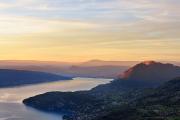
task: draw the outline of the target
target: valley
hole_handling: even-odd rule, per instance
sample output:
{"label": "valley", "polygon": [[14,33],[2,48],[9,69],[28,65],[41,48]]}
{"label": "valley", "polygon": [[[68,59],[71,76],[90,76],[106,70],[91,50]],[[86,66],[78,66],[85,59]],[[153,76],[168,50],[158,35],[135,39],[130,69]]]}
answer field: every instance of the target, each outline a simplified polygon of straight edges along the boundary
{"label": "valley", "polygon": [[[179,85],[180,81],[178,77],[180,74],[180,67],[169,64],[164,64],[157,62],[152,62],[147,64],[147,61],[142,63],[138,64],[126,71],[124,75],[107,84],[97,86],[88,91],[64,92],[47,92],[47,93],[28,98],[23,101],[24,104],[35,108],[44,111],[59,113],[60,112],[66,113],[64,116],[64,120],[99,120],[110,119],[115,120],[119,119],[128,120],[135,119],[133,120],[146,119],[152,119],[152,120],[157,118],[164,119],[166,118],[175,120],[179,118],[179,103],[180,99],[179,94]],[[169,99],[168,98],[174,95],[175,98]],[[114,114],[118,114],[119,116],[114,117]],[[132,111],[132,116],[129,117],[129,115]],[[151,101],[153,102],[153,98],[155,101],[152,105]],[[160,113],[155,113],[156,109]],[[163,102],[168,103],[170,104],[163,104]],[[133,76],[137,76],[135,80]],[[146,101],[147,99],[147,103],[142,103]],[[130,77],[132,79],[126,79]],[[156,73],[155,77],[153,75]],[[145,105],[143,109],[143,104]],[[143,112],[138,110],[143,110]],[[127,115],[125,114],[127,110]],[[161,75],[168,75],[164,76]],[[142,102],[141,104],[140,99]]]}

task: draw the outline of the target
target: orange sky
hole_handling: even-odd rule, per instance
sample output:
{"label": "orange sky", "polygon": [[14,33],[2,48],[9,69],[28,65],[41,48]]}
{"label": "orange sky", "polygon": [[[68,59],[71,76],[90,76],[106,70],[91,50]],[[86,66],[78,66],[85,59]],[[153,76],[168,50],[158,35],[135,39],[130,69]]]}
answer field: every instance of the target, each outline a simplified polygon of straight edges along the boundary
{"label": "orange sky", "polygon": [[[179,14],[180,8],[180,2],[176,0],[171,1],[171,0],[164,1],[158,0],[155,2],[152,0],[141,0],[143,1],[135,0],[131,1],[121,0],[113,0],[109,1],[105,0],[99,1],[94,0],[86,1],[82,0],[56,1],[46,0],[48,1],[37,1],[33,0],[29,1],[21,1],[23,0],[11,1],[7,0],[6,2],[0,2],[0,59],[5,60],[5,59],[24,60],[41,60],[64,61],[73,62],[84,61],[92,59],[113,60],[126,60],[130,61],[139,60],[167,60],[180,61],[180,18]],[[72,7],[75,5],[77,6],[76,8]]]}

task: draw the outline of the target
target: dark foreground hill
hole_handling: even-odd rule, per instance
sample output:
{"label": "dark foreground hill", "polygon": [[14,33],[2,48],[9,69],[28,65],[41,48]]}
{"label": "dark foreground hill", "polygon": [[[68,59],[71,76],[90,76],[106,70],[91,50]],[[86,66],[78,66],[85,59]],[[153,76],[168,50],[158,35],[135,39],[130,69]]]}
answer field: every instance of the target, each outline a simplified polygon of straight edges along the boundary
{"label": "dark foreground hill", "polygon": [[50,82],[60,80],[68,80],[73,78],[58,75],[49,73],[41,72],[32,71],[18,70],[2,69],[0,69],[0,87],[10,87],[22,85],[32,84],[46,82]]}
{"label": "dark foreground hill", "polygon": [[172,80],[157,88],[152,89],[148,89],[134,90],[121,95],[117,94],[110,95],[106,97],[94,96],[88,92],[52,92],[40,95],[27,99],[23,101],[26,105],[34,107],[41,110],[55,112],[60,112],[71,113],[66,115],[63,119],[72,120],[86,120],[179,120],[180,116],[180,78],[175,78],[177,79]]}
{"label": "dark foreground hill", "polygon": [[96,120],[180,120],[180,78],[175,78],[177,79],[172,80],[157,88],[148,93],[147,95],[133,101],[128,104],[115,109],[112,109],[112,111],[105,115],[103,115],[95,119]]}

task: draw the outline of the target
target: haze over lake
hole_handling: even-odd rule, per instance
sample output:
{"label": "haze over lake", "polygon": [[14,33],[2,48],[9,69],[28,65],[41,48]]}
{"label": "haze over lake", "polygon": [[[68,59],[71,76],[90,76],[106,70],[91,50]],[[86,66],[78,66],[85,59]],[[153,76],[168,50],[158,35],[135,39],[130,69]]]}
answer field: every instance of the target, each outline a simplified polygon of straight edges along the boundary
{"label": "haze over lake", "polygon": [[39,94],[52,91],[71,91],[84,90],[88,90],[100,84],[104,84],[109,82],[113,79],[107,79],[89,78],[74,78],[73,80],[57,81],[59,82],[46,83],[33,85],[25,86],[10,88],[4,88],[0,89],[0,120],[37,120],[38,117],[38,120],[61,120],[61,115],[52,114],[41,112],[25,106],[21,103],[23,99]]}

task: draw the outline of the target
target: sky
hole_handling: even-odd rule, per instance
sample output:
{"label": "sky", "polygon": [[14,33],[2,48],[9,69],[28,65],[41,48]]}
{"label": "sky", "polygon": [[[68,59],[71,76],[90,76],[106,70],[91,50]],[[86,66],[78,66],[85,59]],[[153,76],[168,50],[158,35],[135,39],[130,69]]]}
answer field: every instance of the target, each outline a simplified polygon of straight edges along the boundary
{"label": "sky", "polygon": [[84,61],[94,59],[121,61],[128,60],[126,61],[145,60],[163,60],[180,61],[180,0],[0,0],[0,59],[5,60],[35,60],[58,61],[64,61],[71,62]]}

